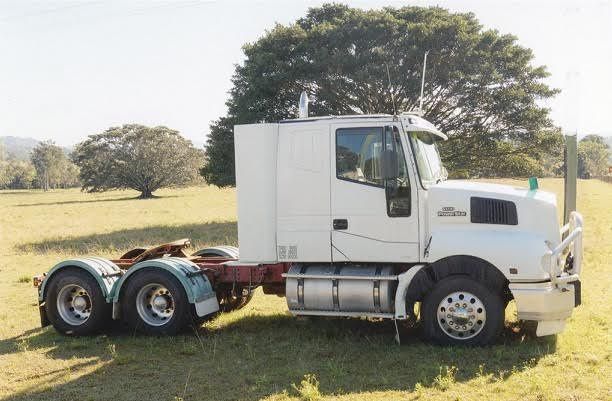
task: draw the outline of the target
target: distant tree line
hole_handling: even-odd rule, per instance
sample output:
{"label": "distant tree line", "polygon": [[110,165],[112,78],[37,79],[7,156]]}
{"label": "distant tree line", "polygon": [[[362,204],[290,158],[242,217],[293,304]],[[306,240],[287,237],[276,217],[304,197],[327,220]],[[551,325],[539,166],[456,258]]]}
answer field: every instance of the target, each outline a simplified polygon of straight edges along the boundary
{"label": "distant tree line", "polygon": [[50,189],[76,187],[80,185],[78,168],[70,159],[63,149],[50,141],[38,143],[30,153],[29,159],[19,159],[7,156],[4,146],[0,143],[0,189],[42,189],[46,191]]}
{"label": "distant tree line", "polygon": [[[608,166],[612,166],[612,153],[609,146],[604,138],[598,135],[589,134],[582,138],[578,143],[578,160],[577,173],[579,178],[585,179],[605,176],[610,175]],[[538,161],[537,165],[526,168],[534,172],[539,176],[548,177],[563,176],[564,172],[564,144],[562,138],[558,145],[553,147],[549,153],[543,155]]]}
{"label": "distant tree line", "polygon": [[0,189],[22,189],[39,188],[45,190],[80,186],[84,191],[97,192],[115,189],[133,189],[140,192],[140,198],[152,198],[153,192],[161,188],[184,186],[203,181],[197,172],[204,163],[203,151],[196,149],[190,141],[182,137],[178,131],[162,126],[152,127],[136,124],[127,124],[120,127],[112,127],[99,134],[91,135],[84,141],[76,145],[74,149],[69,155],[60,147],[49,141],[39,143],[31,150],[29,160],[21,160],[8,156],[0,141]]}
{"label": "distant tree line", "polygon": [[578,177],[583,178],[601,177],[609,174],[609,167],[612,166],[612,162],[609,161],[612,156],[610,148],[603,137],[596,135],[586,135],[578,144]]}

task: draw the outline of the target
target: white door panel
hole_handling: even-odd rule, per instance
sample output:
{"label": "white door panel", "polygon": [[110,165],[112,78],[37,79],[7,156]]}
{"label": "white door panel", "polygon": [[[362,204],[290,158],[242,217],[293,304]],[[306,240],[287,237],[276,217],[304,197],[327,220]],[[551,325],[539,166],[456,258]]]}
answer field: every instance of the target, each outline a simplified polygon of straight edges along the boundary
{"label": "white door panel", "polygon": [[[383,124],[377,126],[352,124],[331,125],[331,178],[330,193],[332,229],[332,261],[377,262],[411,262],[419,260],[419,237],[417,195],[411,171],[408,170],[411,193],[411,212],[409,216],[401,217],[389,217],[387,210],[387,202],[384,188],[378,174],[379,167],[375,167],[378,153],[375,151],[381,147],[375,144],[377,132],[383,132]],[[334,221],[346,221],[346,228],[334,229]],[[341,149],[341,166],[337,169],[337,147]],[[403,149],[406,150],[406,138],[402,138]],[[337,138],[337,129],[342,129],[340,139]]]}
{"label": "white door panel", "polygon": [[414,262],[414,255],[418,254],[418,243],[394,242],[387,242],[359,236],[342,231],[334,231],[332,235],[332,242],[334,246],[334,262],[342,261],[377,262],[385,261],[390,262]]}

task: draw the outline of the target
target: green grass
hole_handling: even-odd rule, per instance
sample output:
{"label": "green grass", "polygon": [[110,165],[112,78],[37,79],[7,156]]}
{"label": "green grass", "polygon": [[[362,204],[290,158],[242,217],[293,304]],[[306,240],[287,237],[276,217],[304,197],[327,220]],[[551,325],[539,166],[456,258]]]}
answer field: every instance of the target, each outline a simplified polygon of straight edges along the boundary
{"label": "green grass", "polygon": [[[352,319],[296,318],[287,315],[284,299],[257,293],[253,301],[241,311],[222,315],[196,332],[165,338],[142,337],[114,328],[92,338],[72,338],[59,335],[51,328],[40,329],[35,290],[24,278],[48,270],[53,264],[71,255],[92,254],[113,257],[132,247],[191,237],[195,248],[222,243],[236,245],[235,191],[204,188],[159,191],[157,199],[135,200],[136,192],[113,192],[93,195],[71,190],[49,192],[21,191],[0,192],[0,329],[0,400],[232,400],[236,399],[301,400],[335,399],[342,400],[612,400],[611,334],[612,302],[610,263],[612,259],[612,185],[594,180],[580,182],[578,204],[585,217],[585,256],[583,278],[583,305],[575,311],[564,333],[556,337],[536,338],[521,326],[510,320],[498,345],[483,349],[444,348],[422,343],[415,328],[402,328],[403,346],[393,343],[393,322]],[[561,194],[562,180],[541,180],[541,187]]]}

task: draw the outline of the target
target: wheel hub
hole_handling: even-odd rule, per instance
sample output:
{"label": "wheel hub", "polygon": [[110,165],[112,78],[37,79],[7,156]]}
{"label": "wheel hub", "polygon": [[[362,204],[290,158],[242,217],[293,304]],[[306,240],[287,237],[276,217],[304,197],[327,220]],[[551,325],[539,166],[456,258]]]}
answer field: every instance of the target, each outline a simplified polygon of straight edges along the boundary
{"label": "wheel hub", "polygon": [[157,310],[163,310],[167,309],[168,302],[164,296],[157,295],[154,299],[152,303],[153,307]]}
{"label": "wheel hub", "polygon": [[87,305],[87,301],[85,297],[80,295],[73,298],[72,304],[75,309],[75,310],[82,311],[86,309]]}
{"label": "wheel hub", "polygon": [[172,295],[168,289],[160,284],[154,283],[145,285],[141,288],[136,297],[136,305],[138,313],[145,323],[154,326],[161,326],[167,323],[172,317],[174,313],[174,301]]}
{"label": "wheel hub", "polygon": [[486,321],[486,312],[483,302],[476,296],[468,292],[455,292],[446,296],[440,303],[438,307],[437,314],[438,324],[445,333],[452,338],[462,340],[466,340],[475,336],[483,329]]}
{"label": "wheel hub", "polygon": [[73,326],[77,326],[82,324],[87,321],[91,313],[92,305],[91,298],[87,291],[81,286],[74,284],[70,284],[61,288],[57,296],[57,303],[56,305],[58,313],[65,322]]}

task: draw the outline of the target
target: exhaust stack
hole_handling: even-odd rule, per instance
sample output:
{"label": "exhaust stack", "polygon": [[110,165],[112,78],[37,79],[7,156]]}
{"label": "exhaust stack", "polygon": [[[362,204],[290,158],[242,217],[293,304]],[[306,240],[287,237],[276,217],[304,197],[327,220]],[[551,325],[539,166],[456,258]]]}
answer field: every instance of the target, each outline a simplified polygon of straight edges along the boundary
{"label": "exhaust stack", "polygon": [[309,100],[306,91],[302,91],[299,101],[299,118],[308,118],[308,110]]}

